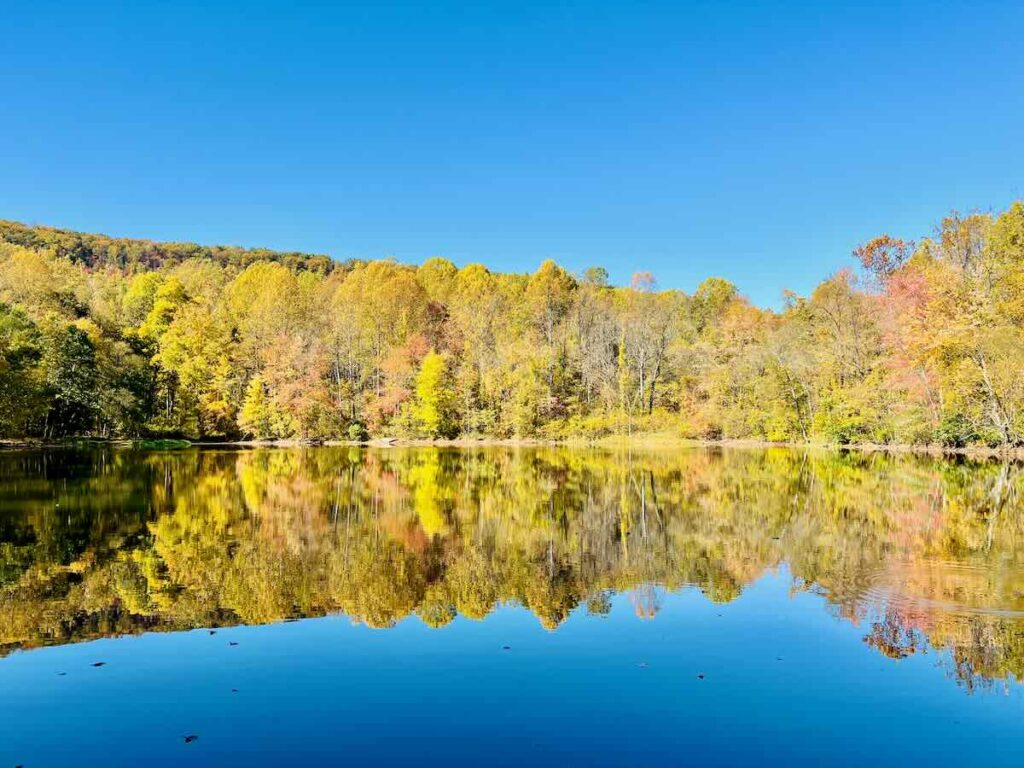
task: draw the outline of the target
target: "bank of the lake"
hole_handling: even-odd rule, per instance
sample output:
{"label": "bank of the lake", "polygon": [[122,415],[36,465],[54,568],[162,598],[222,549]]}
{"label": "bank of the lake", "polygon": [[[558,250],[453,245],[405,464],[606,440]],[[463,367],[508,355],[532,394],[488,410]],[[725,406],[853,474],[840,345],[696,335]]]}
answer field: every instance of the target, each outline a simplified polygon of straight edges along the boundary
{"label": "bank of the lake", "polygon": [[0,450],[59,448],[108,445],[117,447],[159,450],[171,450],[201,447],[208,448],[233,448],[343,446],[378,448],[443,447],[452,448],[517,448],[540,447],[600,448],[612,450],[674,450],[690,448],[766,449],[771,448],[823,451],[853,451],[866,453],[913,454],[932,456],[957,456],[983,459],[1000,458],[1024,461],[1024,446],[955,446],[884,443],[834,443],[814,441],[773,441],[750,439],[721,439],[717,440],[685,438],[663,433],[645,433],[630,435],[610,435],[597,438],[575,437],[564,439],[522,438],[477,438],[431,439],[382,437],[365,440],[327,440],[293,439],[256,440],[118,439],[87,437],[59,440],[48,440],[28,438],[0,440]]}

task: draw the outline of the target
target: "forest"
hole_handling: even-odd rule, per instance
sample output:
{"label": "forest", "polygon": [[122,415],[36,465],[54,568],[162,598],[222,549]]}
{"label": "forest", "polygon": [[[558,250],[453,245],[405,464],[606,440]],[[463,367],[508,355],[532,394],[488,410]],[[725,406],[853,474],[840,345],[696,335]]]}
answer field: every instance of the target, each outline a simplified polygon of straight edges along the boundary
{"label": "forest", "polygon": [[533,274],[505,274],[433,257],[417,267],[392,260],[336,261],[322,255],[122,239],[0,221],[0,437],[54,440],[71,437],[126,438],[365,440],[372,437],[585,439],[654,434],[688,439],[1006,447],[1024,443],[1024,202],[997,214],[950,214],[917,243],[883,234],[853,249],[850,265],[824,280],[807,297],[788,292],[779,310],[758,308],[727,280],[710,276],[691,293],[660,289],[654,275],[637,271],[629,286],[610,285],[607,271],[597,266],[575,275],[547,260]]}

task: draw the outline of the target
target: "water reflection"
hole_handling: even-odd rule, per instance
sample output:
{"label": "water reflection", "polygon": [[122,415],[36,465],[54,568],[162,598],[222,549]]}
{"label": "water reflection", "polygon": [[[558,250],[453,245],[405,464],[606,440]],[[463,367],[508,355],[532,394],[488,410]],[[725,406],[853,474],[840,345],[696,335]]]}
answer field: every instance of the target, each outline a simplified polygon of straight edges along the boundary
{"label": "water reflection", "polygon": [[628,592],[639,620],[656,618],[661,591],[696,585],[713,601],[730,601],[768,569],[787,566],[796,589],[820,593],[838,616],[863,628],[865,642],[892,659],[941,648],[951,676],[967,689],[1020,677],[1024,668],[1024,528],[1019,494],[1023,479],[1019,464],[783,450],[693,450],[636,454],[562,449],[388,449],[310,448],[150,453],[124,450],[61,451],[0,454],[0,644],[5,651],[133,632],[274,621],[341,611],[356,621],[383,628],[413,613],[432,626],[442,626],[458,615],[481,619],[502,601],[522,604],[553,630],[579,605],[593,613],[607,612],[613,592]]}

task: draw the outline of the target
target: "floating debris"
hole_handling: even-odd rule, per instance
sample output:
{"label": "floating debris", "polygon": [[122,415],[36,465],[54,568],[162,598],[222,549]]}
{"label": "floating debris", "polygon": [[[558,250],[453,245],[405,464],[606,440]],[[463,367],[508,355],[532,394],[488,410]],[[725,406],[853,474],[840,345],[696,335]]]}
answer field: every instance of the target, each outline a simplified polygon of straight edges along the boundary
{"label": "floating debris", "polygon": [[511,646],[508,645],[504,645],[502,649],[506,651],[511,650]]}
{"label": "floating debris", "polygon": [[705,678],[705,674],[703,673],[699,673],[697,676],[698,679],[702,680]]}
{"label": "floating debris", "polygon": [[238,646],[239,643],[234,641],[229,641],[229,646],[235,647],[233,646]]}
{"label": "floating debris", "polygon": [[96,667],[102,667],[106,665],[106,662],[100,661],[92,664],[91,666]]}
{"label": "floating debris", "polygon": [[187,744],[192,743],[198,740],[198,735],[191,734],[183,737],[183,741]]}

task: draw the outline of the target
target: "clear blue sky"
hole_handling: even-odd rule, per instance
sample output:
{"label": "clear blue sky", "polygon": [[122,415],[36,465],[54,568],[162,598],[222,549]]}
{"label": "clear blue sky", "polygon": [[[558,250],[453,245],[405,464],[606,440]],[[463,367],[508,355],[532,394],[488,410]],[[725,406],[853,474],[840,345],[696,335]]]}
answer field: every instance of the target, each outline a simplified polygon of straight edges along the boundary
{"label": "clear blue sky", "polygon": [[480,261],[495,269],[529,271],[550,256],[572,270],[603,264],[620,283],[637,270],[651,270],[663,286],[689,290],[710,273],[728,277],[758,304],[775,305],[786,286],[803,292],[848,262],[852,245],[882,231],[918,238],[951,208],[997,210],[1024,194],[1024,8],[1018,3],[673,2],[264,4],[95,2],[89,3],[2,2],[4,38],[0,51],[0,217],[119,235],[309,250],[339,257],[395,257],[412,263],[440,254],[460,264]]}

